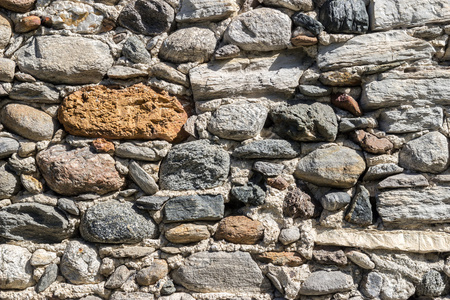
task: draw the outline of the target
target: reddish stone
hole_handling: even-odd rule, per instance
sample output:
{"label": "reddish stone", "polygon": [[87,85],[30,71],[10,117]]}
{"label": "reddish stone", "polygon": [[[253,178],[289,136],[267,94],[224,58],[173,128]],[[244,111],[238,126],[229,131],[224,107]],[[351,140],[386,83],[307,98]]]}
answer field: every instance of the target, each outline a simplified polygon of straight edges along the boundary
{"label": "reddish stone", "polygon": [[263,238],[264,232],[264,228],[260,221],[254,221],[247,217],[243,216],[231,216],[225,218],[220,221],[218,228],[215,235],[215,240],[220,240],[224,239],[229,242],[239,244],[255,244]]}
{"label": "reddish stone", "polygon": [[349,112],[358,117],[362,116],[362,111],[361,111],[357,102],[354,98],[349,95],[344,93],[344,94],[339,93],[337,94],[332,94],[331,97],[331,103],[335,106],[341,109],[349,111]]}
{"label": "reddish stone", "polygon": [[102,153],[107,153],[111,154],[114,153],[115,149],[114,144],[111,142],[103,138],[99,138],[95,140],[92,143],[97,152]]}
{"label": "reddish stone", "polygon": [[347,257],[343,250],[341,249],[336,248],[332,247],[320,247],[313,250],[313,260],[317,261],[319,263],[336,265],[334,264],[341,265],[346,265],[347,263]]}
{"label": "reddish stone", "polygon": [[356,130],[352,136],[356,143],[358,143],[365,151],[376,154],[382,154],[390,152],[393,148],[393,144],[386,138],[379,138],[374,135],[364,131],[365,130]]}
{"label": "reddish stone", "polygon": [[115,22],[109,19],[104,19],[102,22],[100,30],[100,33],[106,32],[110,31],[114,29],[116,25],[115,26]]}
{"label": "reddish stone", "polygon": [[29,16],[21,19],[20,20],[20,21],[15,24],[15,32],[20,33],[25,33],[30,31],[35,30],[40,27],[41,23],[41,18],[37,16]]}
{"label": "reddish stone", "polygon": [[283,212],[285,216],[296,218],[298,217],[304,219],[308,219],[317,216],[318,210],[315,205],[312,201],[310,196],[298,188],[296,188],[288,192],[284,200],[283,207]]}
{"label": "reddish stone", "polygon": [[286,189],[289,185],[289,184],[282,176],[278,176],[274,178],[267,178],[266,180],[268,185],[277,189],[282,190]]}
{"label": "reddish stone", "polygon": [[314,45],[318,43],[318,39],[316,37],[312,37],[305,35],[298,35],[298,36],[291,38],[291,41],[292,45],[297,47],[304,46],[310,46]]}
{"label": "reddish stone", "polygon": [[42,17],[41,20],[41,25],[48,28],[51,28],[53,24],[52,23],[52,19],[49,17]]}
{"label": "reddish stone", "polygon": [[275,265],[292,267],[299,266],[305,263],[307,259],[305,259],[294,252],[267,252],[257,255],[257,259],[265,263],[271,263]]}

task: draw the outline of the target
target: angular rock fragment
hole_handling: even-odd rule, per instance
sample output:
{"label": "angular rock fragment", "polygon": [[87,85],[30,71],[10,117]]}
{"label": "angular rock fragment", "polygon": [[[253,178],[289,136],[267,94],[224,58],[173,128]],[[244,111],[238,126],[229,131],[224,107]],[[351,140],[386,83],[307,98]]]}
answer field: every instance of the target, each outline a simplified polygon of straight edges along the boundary
{"label": "angular rock fragment", "polygon": [[298,188],[297,188],[287,193],[283,203],[283,211],[284,215],[290,217],[295,218],[308,219],[313,217],[318,214],[318,208],[315,204],[311,199],[309,195]]}
{"label": "angular rock fragment", "polygon": [[6,137],[0,137],[0,159],[6,158],[17,152],[19,149],[19,141],[18,143],[15,139]]}
{"label": "angular rock fragment", "polygon": [[372,224],[373,219],[372,206],[370,200],[370,195],[368,190],[364,186],[360,185],[357,189],[357,191],[349,206],[349,207],[345,216],[345,220],[351,223],[356,224],[362,226],[367,226]]}
{"label": "angular rock fragment", "polygon": [[36,291],[39,293],[43,291],[49,287],[57,278],[58,272],[58,265],[54,264],[49,264],[51,265],[47,266],[44,272],[36,286]]}
{"label": "angular rock fragment", "polygon": [[425,187],[429,186],[429,183],[425,176],[418,174],[397,174],[399,175],[394,175],[387,178],[382,181],[377,185],[378,189],[400,188],[421,187]]}
{"label": "angular rock fragment", "polygon": [[139,271],[136,275],[136,281],[141,285],[153,285],[159,280],[163,278],[168,274],[169,270],[168,266],[166,261],[162,259],[156,259],[158,260],[154,260],[150,266],[143,269]]}
{"label": "angular rock fragment", "polygon": [[2,244],[0,247],[0,263],[1,267],[0,278],[0,289],[24,289],[33,285],[34,283],[32,272],[32,268],[29,262],[32,254],[26,249],[18,246],[6,244]]}
{"label": "angular rock fragment", "polygon": [[365,33],[369,27],[369,18],[364,1],[362,0],[351,0],[347,1],[333,0],[327,0],[321,7],[319,17],[320,21],[325,27],[327,32],[332,33],[357,33],[355,34]]}
{"label": "angular rock fragment", "polygon": [[397,174],[403,172],[404,169],[398,166],[397,164],[393,163],[383,163],[373,166],[369,167],[366,173],[363,178],[363,181],[379,180],[391,175]]}
{"label": "angular rock fragment", "polygon": [[60,268],[62,275],[73,284],[79,285],[84,284],[96,283],[101,281],[102,277],[99,272],[101,261],[94,246],[74,240],[69,242],[61,259]]}
{"label": "angular rock fragment", "polygon": [[331,103],[338,108],[346,110],[353,114],[354,116],[358,117],[362,116],[362,113],[356,100],[348,94],[342,94],[338,93],[340,94],[335,94],[331,95]]}
{"label": "angular rock fragment", "polygon": [[165,157],[170,149],[171,148],[171,144],[165,141],[151,141],[145,142],[137,141],[128,142],[122,143],[116,148],[115,153],[116,156],[120,157],[146,161],[158,161]]}
{"label": "angular rock fragment", "polygon": [[316,36],[318,36],[325,28],[320,22],[305,14],[301,12],[300,12],[293,14],[292,17],[291,17],[295,25],[300,26],[306,29],[312,33]]}
{"label": "angular rock fragment", "polygon": [[383,111],[380,115],[379,121],[380,129],[388,133],[404,133],[415,132],[425,130],[436,130],[442,127],[444,115],[441,107],[431,107],[427,108],[419,107],[415,108],[411,107],[412,108],[401,109],[403,108]]}
{"label": "angular rock fragment", "polygon": [[188,22],[219,21],[225,19],[231,15],[239,10],[239,6],[237,4],[235,0],[225,0],[221,1],[211,0],[183,0],[181,3],[181,8],[176,15],[176,22]]}
{"label": "angular rock fragment", "polygon": [[126,281],[135,271],[132,271],[128,269],[125,265],[122,265],[117,268],[116,269],[112,275],[110,276],[105,284],[105,288],[112,289],[117,289],[121,287]]}
{"label": "angular rock fragment", "polygon": [[127,39],[123,45],[122,52],[123,55],[127,58],[134,63],[139,64],[139,63],[144,64],[149,64],[151,61],[151,56],[149,52],[147,50],[144,43],[138,38],[136,36],[132,36]]}
{"label": "angular rock fragment", "polygon": [[136,203],[137,207],[141,209],[154,210],[158,210],[162,208],[165,202],[166,203],[169,199],[169,197],[161,196],[147,196],[136,199]]}
{"label": "angular rock fragment", "polygon": [[257,185],[250,182],[243,186],[235,186],[231,189],[230,193],[233,198],[238,201],[245,204],[256,206],[264,204],[265,200],[265,192]]}
{"label": "angular rock fragment", "polygon": [[50,84],[40,83],[32,83],[24,82],[26,83],[15,84],[12,89],[9,95],[10,99],[20,100],[31,103],[59,103],[59,92],[54,86]]}
{"label": "angular rock fragment", "polygon": [[344,207],[348,204],[349,204],[351,200],[351,196],[348,193],[335,190],[332,190],[326,194],[322,197],[320,198],[320,202],[324,209],[331,211],[334,211]]}
{"label": "angular rock fragment", "polygon": [[181,196],[170,199],[165,205],[164,210],[166,222],[177,222],[203,220],[207,221],[214,220],[220,220],[224,214],[224,198],[220,195],[195,195],[191,196]]}
{"label": "angular rock fragment", "polygon": [[434,297],[440,296],[444,293],[446,286],[447,279],[441,273],[434,269],[430,269],[423,277],[422,280],[416,288],[416,293],[421,296]]}
{"label": "angular rock fragment", "polygon": [[379,154],[384,154],[390,152],[394,147],[392,143],[386,138],[379,138],[374,135],[363,130],[356,130],[352,136],[355,142],[359,144],[364,150],[370,153]]}
{"label": "angular rock fragment", "polygon": [[263,238],[264,234],[264,228],[261,222],[249,218],[244,216],[231,216],[225,218],[219,222],[219,225],[215,234],[215,239],[220,240],[224,239],[229,242],[239,244],[244,244],[251,245],[256,243]]}
{"label": "angular rock fragment", "polygon": [[236,148],[232,154],[235,157],[248,159],[261,158],[273,159],[280,158],[292,158],[297,157],[300,153],[300,148],[298,144],[284,140],[268,139],[264,139],[266,140],[255,141]]}
{"label": "angular rock fragment", "polygon": [[146,172],[140,165],[133,161],[129,166],[129,174],[131,178],[146,194],[151,195],[156,193],[159,189],[158,185],[157,184],[151,175]]}
{"label": "angular rock fragment", "polygon": [[10,59],[4,58],[0,58],[0,81],[8,82],[12,82],[14,78],[15,67],[16,65],[14,61]]}
{"label": "angular rock fragment", "polygon": [[313,250],[313,260],[321,264],[336,265],[346,265],[347,263],[347,257],[342,249],[337,248],[333,247],[319,247]]}
{"label": "angular rock fragment", "polygon": [[253,165],[252,169],[266,176],[270,176],[271,177],[280,175],[285,167],[284,165],[275,163],[271,163],[262,161],[258,161],[253,164]]}
{"label": "angular rock fragment", "polygon": [[380,295],[383,282],[383,278],[379,273],[375,272],[370,272],[365,276],[361,285],[361,292],[362,292],[364,296],[373,298],[378,297]]}
{"label": "angular rock fragment", "polygon": [[353,283],[353,278],[340,271],[316,271],[311,274],[306,280],[303,284],[301,288],[299,293],[302,295],[323,295],[335,293],[339,292],[343,292],[351,290]]}
{"label": "angular rock fragment", "polygon": [[282,266],[294,267],[299,266],[306,262],[306,260],[295,252],[266,252],[261,254],[257,255],[257,259],[262,262],[266,263],[270,263],[275,265]]}

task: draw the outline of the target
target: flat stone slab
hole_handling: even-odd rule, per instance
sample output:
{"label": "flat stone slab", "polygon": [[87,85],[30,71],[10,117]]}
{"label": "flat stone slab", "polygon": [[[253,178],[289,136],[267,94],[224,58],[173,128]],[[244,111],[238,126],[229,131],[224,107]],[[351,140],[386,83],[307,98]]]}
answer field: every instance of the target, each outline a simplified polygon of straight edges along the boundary
{"label": "flat stone slab", "polygon": [[173,198],[166,202],[164,209],[165,222],[194,221],[201,220],[210,221],[223,219],[224,213],[224,200],[222,195],[193,195],[191,196],[181,196]]}
{"label": "flat stone slab", "polygon": [[237,4],[235,0],[224,0],[220,1],[214,0],[183,0],[181,3],[181,8],[176,15],[176,21],[178,22],[219,21],[225,19],[235,12],[239,10],[239,6]]}
{"label": "flat stone slab", "polygon": [[267,139],[263,140],[256,141],[237,147],[231,155],[235,157],[248,159],[263,158],[270,159],[285,158],[285,159],[297,157],[300,153],[300,148],[299,144],[285,140],[279,139]]}
{"label": "flat stone slab", "polygon": [[443,109],[440,107],[412,107],[410,108],[401,108],[383,111],[380,115],[379,123],[380,129],[388,133],[404,133],[415,132],[425,130],[437,130],[442,126],[444,117]]}
{"label": "flat stone slab", "polygon": [[19,148],[19,142],[16,140],[12,138],[4,137],[0,137],[0,159],[8,157],[17,152]]}
{"label": "flat stone slab", "polygon": [[351,276],[344,273],[340,271],[317,271],[312,273],[305,281],[301,287],[299,294],[304,295],[325,295],[334,293],[339,292],[343,292],[351,290],[353,286],[353,279]]}

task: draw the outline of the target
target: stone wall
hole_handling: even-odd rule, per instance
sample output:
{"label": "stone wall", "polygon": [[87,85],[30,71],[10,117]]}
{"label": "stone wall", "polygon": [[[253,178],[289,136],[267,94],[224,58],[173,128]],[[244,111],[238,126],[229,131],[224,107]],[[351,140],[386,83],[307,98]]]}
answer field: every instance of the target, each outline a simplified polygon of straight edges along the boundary
{"label": "stone wall", "polygon": [[450,55],[450,3],[446,0],[201,0],[0,0],[0,299],[60,299],[265,300],[272,299],[363,300],[447,299],[450,288],[450,178],[449,167]]}

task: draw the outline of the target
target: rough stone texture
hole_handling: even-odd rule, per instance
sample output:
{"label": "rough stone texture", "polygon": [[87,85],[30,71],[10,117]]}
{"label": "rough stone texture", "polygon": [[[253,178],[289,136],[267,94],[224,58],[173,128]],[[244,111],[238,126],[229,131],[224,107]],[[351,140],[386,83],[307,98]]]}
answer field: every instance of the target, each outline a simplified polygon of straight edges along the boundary
{"label": "rough stone texture", "polygon": [[174,9],[163,0],[138,0],[130,3],[123,9],[119,17],[118,21],[120,25],[136,33],[153,36],[163,33],[168,31],[172,25],[175,15]]}
{"label": "rough stone texture", "polygon": [[313,250],[313,260],[321,264],[334,265],[340,265],[342,266],[348,264],[347,257],[345,254],[342,249],[340,249],[332,247],[319,247]]}
{"label": "rough stone texture", "polygon": [[[298,84],[298,81],[303,72],[310,64],[310,59],[306,58],[304,51],[284,51],[280,53],[251,58],[237,58],[229,60],[223,60],[215,61],[193,68],[189,72],[193,95],[196,101],[216,99],[220,98],[238,96],[248,96],[253,98],[262,97],[292,97]],[[252,64],[252,68],[247,67]]]}
{"label": "rough stone texture", "polygon": [[252,50],[261,51],[267,51],[280,50],[286,48],[289,43],[292,23],[290,18],[285,14],[274,9],[266,8],[260,8],[241,14],[232,20],[225,34],[224,39],[228,42],[236,45],[243,50],[252,51]]}
{"label": "rough stone texture", "polygon": [[15,68],[16,65],[14,61],[6,58],[0,58],[0,81],[8,82],[12,82],[14,78],[14,74]]}
{"label": "rough stone texture", "polygon": [[235,45],[229,44],[218,48],[215,52],[214,55],[214,59],[219,60],[230,59],[239,56],[240,52],[241,52],[239,47]]}
{"label": "rough stone texture", "polygon": [[370,270],[375,268],[375,264],[370,258],[368,255],[361,252],[355,250],[351,250],[346,252],[346,255],[349,260],[360,267],[364,269],[366,269]]}
{"label": "rough stone texture", "polygon": [[173,276],[175,282],[192,291],[199,292],[238,292],[242,291],[251,292],[260,292],[266,290],[270,285],[263,275],[257,264],[252,259],[249,253],[237,251],[232,253],[222,252],[202,252],[193,254],[186,260],[186,264],[174,271]]}
{"label": "rough stone texture", "polygon": [[413,3],[407,0],[378,0],[371,2],[369,10],[371,17],[371,30],[384,30],[406,26],[418,26],[429,23],[444,22],[450,20],[450,6],[448,3],[437,0],[418,0]]}
{"label": "rough stone texture", "polygon": [[54,191],[63,195],[73,195],[92,192],[100,194],[103,194],[120,189],[124,184],[124,179],[120,176],[115,167],[115,161],[109,154],[93,154],[88,147],[71,150],[66,146],[62,145],[55,145],[39,153],[36,161],[47,183]]}
{"label": "rough stone texture", "polygon": [[26,138],[36,141],[47,140],[52,138],[55,130],[55,124],[51,116],[42,111],[27,105],[19,104],[8,104],[1,109],[0,118],[2,124],[14,132]]}
{"label": "rough stone texture", "polygon": [[277,176],[281,174],[282,174],[283,170],[285,167],[284,165],[276,163],[273,163],[261,161],[258,161],[253,164],[252,169],[266,176]]}
{"label": "rough stone texture", "polygon": [[165,215],[165,221],[168,222],[189,221],[204,220],[208,221],[219,220],[224,216],[224,198],[220,195],[194,195],[192,196],[181,196],[170,199],[165,205],[164,211]]}
{"label": "rough stone texture", "polygon": [[170,242],[182,244],[199,242],[200,241],[206,239],[210,237],[210,233],[206,225],[187,224],[183,224],[170,229],[165,232],[165,236]]}
{"label": "rough stone texture", "polygon": [[450,210],[448,203],[450,188],[443,186],[437,186],[423,189],[406,189],[384,190],[379,192],[377,200],[377,210],[381,217],[385,225],[405,224],[445,223],[449,221],[448,212]]}
{"label": "rough stone texture", "polygon": [[24,289],[34,284],[32,276],[32,267],[28,264],[31,254],[27,249],[14,245],[2,244],[0,247],[0,289]]}
{"label": "rough stone texture", "polygon": [[197,62],[202,63],[208,61],[214,53],[216,42],[217,41],[213,31],[207,28],[195,27],[186,28],[180,29],[171,34],[163,43],[159,53],[160,58],[174,63]]}
{"label": "rough stone texture", "polygon": [[22,72],[28,73],[39,79],[49,82],[59,84],[82,84],[97,83],[102,80],[108,69],[112,66],[113,62],[108,45],[100,41],[81,37],[61,36],[39,36],[32,39],[16,53],[18,66]]}
{"label": "rough stone texture", "polygon": [[58,265],[54,264],[52,264],[47,267],[46,268],[43,274],[39,280],[36,286],[36,291],[39,293],[43,291],[49,287],[57,278],[58,272]]}
{"label": "rough stone texture", "polygon": [[299,266],[306,262],[306,259],[305,259],[298,254],[294,252],[265,252],[265,253],[257,255],[257,259],[262,262],[266,263],[270,263],[275,265],[282,266],[294,267]]}
{"label": "rough stone texture", "polygon": [[348,222],[362,226],[366,226],[372,224],[373,220],[372,206],[370,202],[370,195],[368,190],[364,186],[360,185],[357,189],[357,191],[347,211],[345,218]]}
{"label": "rough stone texture", "polygon": [[2,7],[8,10],[15,12],[24,13],[31,10],[34,6],[35,1],[33,0],[1,0],[0,3],[0,7]]}
{"label": "rough stone texture", "polygon": [[150,64],[151,60],[151,56],[149,52],[147,50],[144,43],[138,38],[135,36],[130,36],[125,42],[122,49],[122,54],[127,58],[134,63]]}
{"label": "rough stone texture", "polygon": [[160,173],[160,183],[161,189],[178,190],[187,190],[212,188],[223,184],[228,176],[230,162],[230,158],[227,152],[219,147],[215,146],[204,140],[185,143],[174,146],[169,152],[165,161],[161,164]]}
{"label": "rough stone texture", "polygon": [[330,70],[345,67],[357,66],[373,64],[383,64],[401,61],[412,61],[422,59],[430,58],[434,52],[434,48],[428,43],[422,40],[414,38],[401,31],[391,31],[389,32],[384,32],[367,34],[355,37],[343,44],[332,44],[328,46],[319,47],[319,52],[317,58],[319,68],[323,70]]}
{"label": "rough stone texture", "polygon": [[237,104],[222,105],[214,113],[208,124],[208,130],[212,133],[222,138],[241,141],[247,139],[257,136],[263,128],[268,113],[268,109],[260,104],[244,103]]}
{"label": "rough stone texture", "polygon": [[19,240],[28,240],[36,242],[60,242],[64,239],[72,237],[74,230],[70,225],[68,220],[62,211],[51,206],[35,203],[16,203],[0,209],[0,236],[8,239]]}
{"label": "rough stone texture", "polygon": [[124,265],[121,265],[115,269],[114,273],[110,276],[105,284],[105,288],[112,289],[116,289],[121,287],[125,282],[134,272],[130,270]]}
{"label": "rough stone texture", "polygon": [[364,33],[368,30],[369,24],[369,18],[364,1],[360,0],[341,1],[339,0],[327,0],[320,8],[319,20],[325,27],[327,32],[332,33]]}
{"label": "rough stone texture", "polygon": [[289,185],[289,184],[286,179],[285,180],[282,176],[278,176],[274,178],[268,178],[266,179],[266,183],[270,186],[280,190],[285,190]]}
{"label": "rough stone texture", "polygon": [[363,130],[356,130],[352,135],[355,142],[359,144],[363,150],[370,153],[379,154],[384,154],[390,152],[394,147],[392,143],[386,138],[379,138],[374,135]]}
{"label": "rough stone texture", "polygon": [[383,282],[383,278],[379,273],[375,272],[370,272],[365,276],[361,285],[361,292],[362,292],[364,296],[372,298],[379,297],[381,290]]}
{"label": "rough stone texture", "polygon": [[0,137],[0,159],[8,157],[17,152],[19,148],[19,141],[18,143],[15,139],[6,137]]}
{"label": "rough stone texture", "polygon": [[163,278],[168,274],[169,270],[168,266],[166,261],[162,259],[157,259],[159,260],[154,260],[150,266],[139,271],[136,275],[136,281],[141,285],[153,285],[159,280]]}
{"label": "rough stone texture", "polygon": [[400,299],[398,300],[409,299],[415,293],[415,289],[414,284],[407,280],[399,276],[394,276],[384,275],[383,278],[383,284],[380,295],[382,299]]}
{"label": "rough stone texture", "polygon": [[187,114],[177,98],[170,96],[164,91],[160,93],[143,84],[138,84],[125,89],[119,90],[110,89],[104,86],[87,87],[69,95],[64,100],[58,114],[58,119],[64,126],[65,130],[74,135],[93,137],[100,137],[112,139],[163,139],[170,142],[177,138],[187,118]]}
{"label": "rough stone texture", "polygon": [[361,117],[363,113],[362,112],[359,106],[357,101],[350,95],[346,94],[342,94],[338,93],[339,94],[335,94],[331,95],[331,103],[338,108],[346,110],[353,114],[354,116]]}
{"label": "rough stone texture", "polygon": [[263,3],[269,6],[282,7],[290,9],[296,11],[308,11],[313,10],[314,6],[314,1],[312,0],[263,0]]}
{"label": "rough stone texture", "polygon": [[293,14],[291,18],[295,25],[300,26],[306,29],[312,33],[316,36],[317,36],[325,29],[323,25],[318,21],[311,17],[303,13],[299,12],[298,12],[294,14]]}
{"label": "rough stone texture", "polygon": [[287,245],[299,240],[301,236],[300,233],[300,231],[298,227],[293,227],[289,228],[286,228],[281,230],[278,238],[280,242],[284,245]]}
{"label": "rough stone texture", "polygon": [[287,193],[283,203],[283,211],[284,215],[289,217],[296,218],[306,219],[314,217],[317,213],[317,209],[315,203],[311,199],[309,195],[298,188],[295,188]]}
{"label": "rough stone texture", "polygon": [[57,257],[56,253],[44,250],[45,249],[37,249],[33,254],[30,260],[30,264],[33,266],[43,266],[51,264]]}
{"label": "rough stone texture", "polygon": [[21,100],[26,102],[35,103],[59,103],[59,92],[53,85],[42,83],[26,83],[15,84],[12,89],[9,95],[10,99]]}
{"label": "rough stone texture", "polygon": [[338,292],[343,292],[351,290],[353,285],[353,281],[352,277],[340,271],[316,271],[311,274],[306,280],[303,284],[300,290],[300,295],[323,295],[330,294]]}
{"label": "rough stone texture", "polygon": [[99,272],[101,261],[94,246],[74,240],[67,245],[67,246],[61,259],[60,270],[62,275],[73,284],[83,284],[96,283],[101,281],[102,277]]}
{"label": "rough stone texture", "polygon": [[0,49],[4,49],[6,47],[9,42],[12,32],[11,24],[8,18],[2,14],[0,14]]}
{"label": "rough stone texture", "polygon": [[157,234],[157,229],[155,224],[149,215],[132,207],[132,203],[121,203],[117,201],[107,201],[109,202],[100,203],[88,209],[83,216],[81,220],[80,229],[81,234],[84,239],[91,242],[102,243],[134,243],[142,241],[145,238],[154,238]]}
{"label": "rough stone texture", "polygon": [[366,173],[363,178],[363,181],[367,181],[376,180],[382,179],[388,176],[400,173],[404,171],[405,170],[397,165],[398,164],[392,163],[382,163],[368,168]]}
{"label": "rough stone texture", "polygon": [[400,152],[399,161],[400,166],[409,169],[423,172],[438,173],[444,171],[448,166],[449,155],[448,142],[447,138],[442,134],[438,132],[432,132],[413,140],[404,145]]}
{"label": "rough stone texture", "polygon": [[284,105],[279,106],[269,114],[274,123],[274,131],[281,136],[292,139],[296,141],[334,141],[336,137],[338,129],[338,124],[336,116],[332,108],[328,105],[316,102],[312,104],[298,104],[290,106]]}
{"label": "rough stone texture", "polygon": [[439,272],[437,270],[431,269],[424,275],[420,284],[416,288],[416,294],[423,296],[434,297],[442,295],[446,287],[446,283],[447,279]]}
{"label": "rough stone texture", "polygon": [[230,194],[234,199],[242,203],[255,206],[262,205],[264,204],[266,194],[262,188],[255,184],[250,182],[243,186],[236,186],[231,189]]}
{"label": "rough stone texture", "polygon": [[297,157],[300,153],[300,148],[298,144],[286,140],[266,139],[252,142],[239,147],[234,150],[232,154],[235,157],[248,159],[257,158],[261,159],[262,158],[272,159],[281,158],[292,158]]}
{"label": "rough stone texture", "polygon": [[425,130],[437,130],[443,125],[443,110],[439,107],[430,107],[424,108],[420,107],[416,108],[410,107],[411,108],[386,110],[380,114],[379,123],[380,129],[388,133],[404,133],[415,132]]}
{"label": "rough stone texture", "polygon": [[147,196],[139,198],[138,198],[135,203],[136,203],[137,207],[141,209],[154,210],[160,210],[163,206],[169,199],[169,197],[163,196]]}
{"label": "rough stone texture", "polygon": [[419,174],[397,174],[399,175],[394,175],[387,178],[382,181],[377,185],[378,189],[400,188],[421,187],[427,187],[429,184],[428,180],[423,175]]}
{"label": "rough stone texture", "polygon": [[10,169],[5,161],[0,161],[0,199],[7,199],[18,192],[20,188],[20,182],[18,176],[11,170]]}
{"label": "rough stone texture", "polygon": [[147,142],[134,141],[122,143],[117,147],[115,151],[115,155],[120,157],[146,161],[159,161],[166,156],[171,147],[171,144],[165,141],[149,141]]}
{"label": "rough stone texture", "polygon": [[224,0],[220,1],[214,0],[183,0],[181,3],[181,8],[176,17],[176,22],[186,22],[209,21],[219,21],[225,19],[235,12],[239,10],[239,6],[237,4],[235,0]]}
{"label": "rough stone texture", "polygon": [[301,159],[298,164],[294,174],[297,178],[322,186],[324,185],[339,188],[349,188],[356,184],[359,177],[365,170],[365,162],[361,155],[355,150],[345,147],[334,145],[323,149],[317,149]]}
{"label": "rough stone texture", "polygon": [[252,220],[250,218],[243,216],[231,216],[223,219],[219,222],[219,225],[215,234],[215,239],[220,240],[224,239],[229,242],[237,244],[244,244],[251,245],[256,243],[263,238],[264,234],[264,228],[260,221]]}
{"label": "rough stone texture", "polygon": [[129,166],[129,174],[131,178],[146,194],[151,195],[156,193],[159,189],[159,188],[152,176],[145,171],[139,164],[133,161]]}
{"label": "rough stone texture", "polygon": [[334,211],[344,207],[348,204],[349,204],[351,200],[351,196],[348,193],[336,190],[332,190],[326,194],[322,197],[320,198],[320,202],[323,208],[330,211]]}

